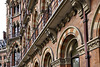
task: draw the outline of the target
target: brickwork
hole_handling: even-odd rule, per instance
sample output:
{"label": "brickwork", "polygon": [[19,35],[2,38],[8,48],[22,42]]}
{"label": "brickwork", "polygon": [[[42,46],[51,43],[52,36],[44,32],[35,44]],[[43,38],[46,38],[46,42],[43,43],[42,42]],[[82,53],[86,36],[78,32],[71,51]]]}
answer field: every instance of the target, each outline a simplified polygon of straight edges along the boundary
{"label": "brickwork", "polygon": [[[79,59],[79,67],[86,67],[86,62],[84,50],[84,30],[82,10],[83,8],[87,14],[88,22],[88,37],[89,39],[87,43],[88,43],[88,49],[90,57],[90,67],[99,67],[100,65],[100,50],[100,45],[99,47],[100,41],[100,0],[91,0],[90,2],[86,2],[89,0],[83,1],[83,2],[75,0],[69,1],[71,0],[33,0],[22,0],[20,4],[21,4],[21,15],[17,15],[19,16],[13,18],[12,20],[13,22],[19,20],[17,21],[21,21],[20,24],[21,24],[20,29],[20,36],[17,40],[17,38],[13,39],[12,37],[11,43],[9,43],[13,48],[10,50],[12,51],[14,47],[15,49],[16,44],[18,44],[20,48],[21,52],[21,62],[19,62],[18,67],[50,67],[48,66],[57,67],[72,67],[72,62],[73,58],[72,53],[73,49],[73,45],[77,45],[75,44],[78,43],[77,49],[77,56],[75,55],[75,57],[78,57]],[[12,66],[14,66],[14,61],[12,58],[13,64],[12,62]],[[14,11],[13,9],[12,14]],[[21,16],[21,20],[20,18]],[[50,62],[50,66],[49,64]],[[92,5],[89,5],[90,4]],[[82,6],[84,7],[81,7]],[[12,46],[13,45],[15,46]]]}

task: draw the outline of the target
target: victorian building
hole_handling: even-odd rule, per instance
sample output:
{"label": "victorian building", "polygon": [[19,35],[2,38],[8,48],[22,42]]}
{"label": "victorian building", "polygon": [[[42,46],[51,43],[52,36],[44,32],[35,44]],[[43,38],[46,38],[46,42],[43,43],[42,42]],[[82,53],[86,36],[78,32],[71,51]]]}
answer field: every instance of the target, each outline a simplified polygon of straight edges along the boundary
{"label": "victorian building", "polygon": [[7,59],[7,53],[6,55],[7,49],[6,48],[6,44],[5,40],[0,40],[0,67],[7,67],[7,62],[6,64],[7,60],[6,57]]}
{"label": "victorian building", "polygon": [[7,16],[7,62],[7,67],[100,67],[100,0],[6,0],[6,4],[7,12],[6,16]]}

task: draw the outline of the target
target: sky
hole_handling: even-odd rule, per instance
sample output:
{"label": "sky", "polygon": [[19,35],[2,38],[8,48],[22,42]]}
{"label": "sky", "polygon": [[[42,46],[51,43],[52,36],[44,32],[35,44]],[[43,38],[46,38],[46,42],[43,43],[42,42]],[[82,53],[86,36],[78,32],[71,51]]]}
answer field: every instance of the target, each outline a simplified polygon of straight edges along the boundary
{"label": "sky", "polygon": [[0,39],[3,39],[3,31],[6,31],[6,3],[5,5],[6,1],[7,0],[1,0],[0,3]]}

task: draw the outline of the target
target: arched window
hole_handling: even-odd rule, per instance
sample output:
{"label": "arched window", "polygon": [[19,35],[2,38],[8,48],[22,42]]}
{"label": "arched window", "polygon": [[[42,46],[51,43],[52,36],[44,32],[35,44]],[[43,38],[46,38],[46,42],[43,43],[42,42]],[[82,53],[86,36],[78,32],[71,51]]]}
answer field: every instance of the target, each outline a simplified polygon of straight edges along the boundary
{"label": "arched window", "polygon": [[33,16],[33,29],[36,29],[37,28],[38,20],[38,16],[37,18],[38,14],[38,13],[34,7]]}
{"label": "arched window", "polygon": [[67,50],[67,56],[71,58],[71,67],[79,67],[79,56],[76,48],[78,47],[78,43],[76,39],[75,38],[71,38],[73,39],[69,40],[68,45],[68,50],[67,48],[68,52]]}
{"label": "arched window", "polygon": [[15,55],[15,58],[14,56],[15,60],[15,65],[19,65],[18,64],[21,58],[21,53],[20,52],[19,45],[17,43],[15,47],[15,53],[14,51]]}
{"label": "arched window", "polygon": [[52,61],[50,53],[48,53],[45,55],[44,62],[44,67],[52,67],[51,64]]}
{"label": "arched window", "polygon": [[78,46],[78,44],[76,40],[75,39],[73,43],[72,41],[73,47],[72,45],[71,57],[71,66],[74,67],[79,67],[79,58],[78,53],[76,49]]}
{"label": "arched window", "polygon": [[19,24],[17,20],[17,37],[19,34]]}

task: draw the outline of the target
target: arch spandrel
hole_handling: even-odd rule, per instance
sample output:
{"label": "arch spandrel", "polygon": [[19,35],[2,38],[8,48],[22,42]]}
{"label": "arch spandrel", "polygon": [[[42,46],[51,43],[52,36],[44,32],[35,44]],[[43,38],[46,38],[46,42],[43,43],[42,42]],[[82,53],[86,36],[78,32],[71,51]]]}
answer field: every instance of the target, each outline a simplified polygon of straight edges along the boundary
{"label": "arch spandrel", "polygon": [[90,35],[90,39],[92,39],[96,37],[100,36],[100,3],[96,11],[91,24],[91,28]]}

